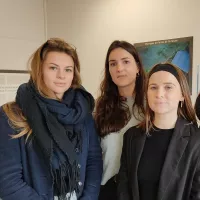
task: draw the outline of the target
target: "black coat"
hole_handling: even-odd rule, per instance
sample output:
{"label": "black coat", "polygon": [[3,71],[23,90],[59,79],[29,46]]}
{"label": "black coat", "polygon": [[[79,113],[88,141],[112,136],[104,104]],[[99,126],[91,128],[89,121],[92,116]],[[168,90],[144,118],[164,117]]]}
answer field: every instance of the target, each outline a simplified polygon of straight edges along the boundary
{"label": "black coat", "polygon": [[[0,106],[0,200],[53,200],[54,198],[52,183],[52,178],[48,167],[44,161],[40,148],[33,142],[28,144],[25,142],[26,136],[21,137],[17,139],[11,139],[10,136],[16,134],[16,130],[11,127],[6,115]],[[100,187],[102,168],[102,157],[101,150],[93,118],[89,113],[88,116],[83,123],[85,128],[83,133],[82,150],[78,155],[80,162],[81,169],[80,172],[80,192],[77,200],[97,200]]]}
{"label": "black coat", "polygon": [[195,107],[195,111],[198,118],[200,121],[200,94],[199,94],[196,100]]}
{"label": "black coat", "polygon": [[[176,123],[174,131],[168,149],[163,167],[161,173],[159,185],[158,190],[158,196],[157,200],[200,200],[200,134],[200,130],[197,126],[190,123],[184,119],[179,118]],[[132,127],[125,133],[124,137],[124,141],[121,160],[121,165],[119,173],[118,196],[118,200],[139,200],[139,192],[137,175],[138,167],[145,142],[146,138],[144,131],[140,128]]]}

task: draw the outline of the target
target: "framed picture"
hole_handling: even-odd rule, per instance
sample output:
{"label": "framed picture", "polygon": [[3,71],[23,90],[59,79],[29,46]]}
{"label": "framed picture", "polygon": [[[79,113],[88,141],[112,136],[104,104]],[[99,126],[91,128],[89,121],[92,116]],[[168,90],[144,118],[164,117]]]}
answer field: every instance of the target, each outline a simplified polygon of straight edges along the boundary
{"label": "framed picture", "polygon": [[179,38],[163,40],[153,41],[148,42],[136,43],[134,44],[139,54],[143,64],[145,71],[148,73],[153,66],[158,63],[168,62],[173,64],[180,68],[182,70],[186,77],[188,82],[191,94],[192,94],[192,74],[193,42],[193,37],[186,37],[182,38]]}
{"label": "framed picture", "polygon": [[22,70],[0,70],[0,106],[8,102],[16,100],[15,99],[17,90],[20,85],[20,84],[28,82],[30,78],[30,75],[28,71]]}

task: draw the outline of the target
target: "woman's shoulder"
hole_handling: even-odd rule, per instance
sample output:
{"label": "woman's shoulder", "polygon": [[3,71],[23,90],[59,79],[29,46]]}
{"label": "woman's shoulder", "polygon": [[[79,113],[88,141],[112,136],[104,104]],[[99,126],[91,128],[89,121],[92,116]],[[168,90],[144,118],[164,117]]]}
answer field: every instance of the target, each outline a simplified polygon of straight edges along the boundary
{"label": "woman's shoulder", "polygon": [[11,138],[11,135],[15,134],[15,130],[10,126],[9,120],[7,116],[2,107],[1,105],[0,110],[0,142],[1,146],[5,141],[5,144],[7,140],[8,142]]}
{"label": "woman's shoulder", "polygon": [[195,150],[195,151],[200,153],[200,129],[197,125],[192,123],[189,123],[184,125],[184,132],[182,133],[182,137],[188,141],[188,145],[189,149],[194,150]]}
{"label": "woman's shoulder", "polygon": [[136,137],[140,137],[144,135],[145,134],[142,128],[138,125],[131,127],[125,132],[124,137],[129,138]]}
{"label": "woman's shoulder", "polygon": [[199,127],[196,125],[191,124],[190,127],[190,136],[192,139],[193,137],[195,141],[198,140],[200,145],[200,127]]}
{"label": "woman's shoulder", "polygon": [[0,106],[0,127],[3,127],[1,125],[5,124],[6,122],[8,125],[8,118],[5,112],[4,111],[2,106]]}
{"label": "woman's shoulder", "polygon": [[199,158],[200,154],[200,128],[199,128],[196,126],[190,126],[190,135],[188,143],[188,148],[190,149],[190,153],[191,152],[195,155],[197,155],[193,157],[195,158]]}
{"label": "woman's shoulder", "polygon": [[17,106],[15,102],[10,102],[12,103],[3,104],[5,105],[0,106],[0,125],[1,129],[0,130],[2,129],[3,125],[5,125],[11,128],[10,121],[9,123],[9,118],[5,111],[3,110],[5,109],[10,112],[10,111],[13,112],[16,110]]}

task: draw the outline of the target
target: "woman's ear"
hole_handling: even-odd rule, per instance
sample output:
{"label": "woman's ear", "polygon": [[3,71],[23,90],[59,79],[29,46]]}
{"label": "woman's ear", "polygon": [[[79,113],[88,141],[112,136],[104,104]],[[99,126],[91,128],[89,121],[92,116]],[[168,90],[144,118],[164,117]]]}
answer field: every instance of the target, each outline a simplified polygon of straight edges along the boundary
{"label": "woman's ear", "polygon": [[180,100],[181,101],[185,102],[183,101],[185,100],[184,97],[182,93]]}

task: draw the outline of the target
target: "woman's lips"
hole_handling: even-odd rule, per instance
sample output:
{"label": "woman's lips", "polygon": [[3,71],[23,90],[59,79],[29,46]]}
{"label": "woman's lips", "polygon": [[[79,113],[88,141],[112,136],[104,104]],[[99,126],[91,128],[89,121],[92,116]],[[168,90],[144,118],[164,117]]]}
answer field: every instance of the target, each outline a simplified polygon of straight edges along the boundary
{"label": "woman's lips", "polygon": [[55,83],[56,86],[60,86],[61,87],[65,85],[65,83]]}

